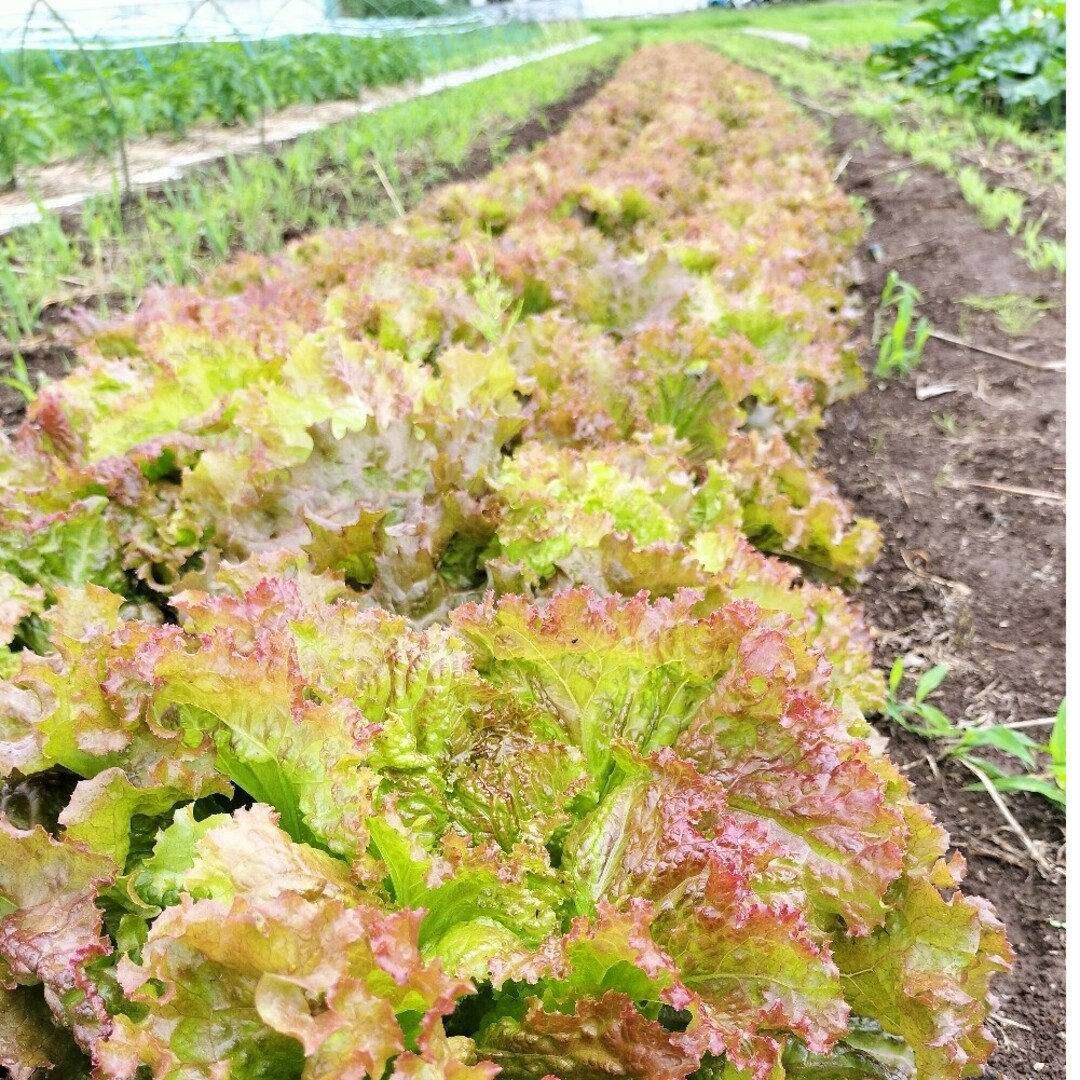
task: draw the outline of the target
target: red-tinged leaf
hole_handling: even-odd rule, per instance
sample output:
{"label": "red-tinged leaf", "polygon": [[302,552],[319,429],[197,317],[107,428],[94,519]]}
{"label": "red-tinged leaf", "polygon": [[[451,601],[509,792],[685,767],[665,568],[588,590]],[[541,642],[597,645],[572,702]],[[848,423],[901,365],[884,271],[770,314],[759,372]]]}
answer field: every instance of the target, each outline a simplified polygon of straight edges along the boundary
{"label": "red-tinged leaf", "polygon": [[853,516],[850,508],[832,485],[811,471],[780,437],[764,440],[754,432],[744,438],[728,458],[740,485],[744,511],[744,528],[749,539],[765,551],[787,554],[833,576],[841,582],[853,580],[876,559],[882,540],[876,523]]}
{"label": "red-tinged leaf", "polygon": [[[5,680],[0,682],[0,776],[7,777],[16,771],[26,777],[46,770],[52,763],[43,748],[43,737],[39,725],[42,710],[40,698],[33,690]],[[14,663],[21,665],[21,658]]]}
{"label": "red-tinged leaf", "polygon": [[506,688],[553,717],[563,729],[565,739],[582,750],[594,776],[603,774],[614,739],[628,739],[645,749],[668,743],[683,728],[735,654],[735,624],[720,615],[702,621],[692,617],[699,595],[688,590],[650,604],[643,594],[625,602],[614,596],[600,598],[586,588],[557,594],[543,610],[515,596],[457,609],[451,621],[469,644],[478,670],[488,681]]}
{"label": "red-tinged leaf", "polygon": [[477,732],[470,744],[453,757],[448,782],[447,800],[457,824],[474,836],[492,837],[507,852],[520,842],[542,848],[571,824],[573,811],[594,801],[597,797],[580,751],[557,740],[539,738],[536,731],[545,725],[524,720],[493,725]]}
{"label": "red-tinged leaf", "polygon": [[216,746],[218,768],[250,795],[275,807],[283,816],[288,831],[295,839],[313,839],[352,859],[361,856],[367,843],[362,822],[369,815],[374,777],[363,767],[370,732],[364,718],[348,700],[306,701],[292,634],[260,630],[242,637],[225,628],[184,643],[174,635],[160,635],[136,655],[131,668],[114,668],[113,691],[124,694],[144,679],[151,692],[140,696],[149,717],[168,730],[171,717],[188,740],[208,735]]}
{"label": "red-tinged leaf", "polygon": [[605,1080],[618,1077],[627,1080],[675,1080],[689,1075],[698,1065],[698,1056],[682,1045],[685,1040],[644,1016],[627,995],[611,990],[598,999],[578,998],[573,1013],[547,1012],[535,998],[520,1021],[508,1018],[497,1020],[483,1031],[478,1043],[478,1054],[500,1066],[506,1075],[524,1080],[539,1080],[549,1075],[568,1080]]}
{"label": "red-tinged leaf", "polygon": [[701,775],[666,749],[644,763],[625,757],[626,777],[569,838],[564,848],[564,865],[580,893],[597,900],[604,895],[620,906],[639,896],[650,900],[657,911],[650,930],[655,943],[678,962],[681,979],[705,1006],[702,1050],[727,1054],[735,1064],[766,1076],[780,1053],[775,1032],[789,1030],[817,1050],[827,1050],[846,1028],[848,1011],[842,997],[838,972],[822,935],[814,933],[796,903],[802,896],[767,898],[787,882],[789,854],[764,826],[730,810],[722,785]]}
{"label": "red-tinged leaf", "polygon": [[350,881],[345,866],[320,852],[294,843],[258,808],[216,825],[197,840],[195,863],[184,876],[185,886],[209,898],[194,902],[185,894],[178,906],[167,908],[152,926],[139,963],[124,959],[119,968],[120,983],[129,996],[146,1008],[140,1019],[119,1018],[102,1060],[120,1076],[129,1076],[137,1064],[149,1065],[156,1076],[216,1077],[222,1063],[238,1068],[257,1059],[287,1075],[354,1078],[381,1077],[387,1065],[407,1045],[401,1018],[418,1012],[436,1026],[472,988],[470,983],[447,976],[422,958],[417,944],[421,913],[407,910],[387,914],[377,910]]}
{"label": "red-tinged leaf", "polygon": [[[57,1023],[72,1030],[79,1045],[89,1053],[110,1030],[111,1019],[100,989],[88,965],[112,952],[112,945],[103,933],[102,912],[96,905],[97,892],[114,881],[119,869],[109,856],[92,853],[80,844],[52,839],[40,826],[29,832],[16,830],[0,818],[0,895],[5,913],[0,918],[0,982],[7,988],[43,986],[47,1005]],[[4,1065],[21,1065],[20,1061],[4,1061]]]}
{"label": "red-tinged leaf", "polygon": [[157,785],[181,789],[195,798],[224,788],[206,754],[183,744],[171,733],[147,726],[133,701],[116,698],[116,671],[156,639],[169,638],[175,630],[142,623],[122,624],[118,612],[123,598],[92,586],[82,590],[60,590],[57,605],[51,610],[53,654],[43,658],[24,650],[20,668],[2,691],[12,704],[4,716],[13,753],[4,764],[28,774],[59,764],[80,776],[91,777],[108,768],[122,767],[135,787],[149,788]]}
{"label": "red-tinged leaf", "polygon": [[418,1040],[419,1052],[406,1051],[394,1061],[394,1072],[389,1080],[493,1080],[501,1071],[495,1064],[485,1061],[477,1061],[474,1041],[465,1037],[447,1038],[439,1017],[431,1011],[423,1019]]}
{"label": "red-tinged leaf", "polygon": [[[192,798],[189,789],[155,785],[140,787],[134,785],[122,769],[114,767],[78,784],[59,818],[66,839],[80,842],[92,851],[109,856],[119,868],[125,868],[131,844],[132,819],[137,815],[160,818],[175,806]],[[218,793],[228,794],[228,783],[220,782],[216,785]],[[202,793],[209,794],[212,789],[208,784]]]}
{"label": "red-tinged leaf", "polygon": [[884,920],[886,888],[901,874],[908,825],[897,804],[906,789],[892,766],[873,755],[865,741],[852,737],[838,713],[812,694],[791,687],[790,677],[784,669],[783,653],[754,649],[748,636],[743,681],[722,680],[697,717],[676,742],[675,750],[725,787],[729,808],[753,816],[789,854],[802,879],[801,886],[824,927],[839,913],[853,933],[866,933]]}
{"label": "red-tinged leaf", "polygon": [[183,873],[184,888],[193,895],[229,901],[239,894],[258,901],[275,898],[283,892],[294,892],[311,900],[326,898],[347,902],[356,889],[346,864],[318,849],[292,841],[279,825],[279,816],[264,805],[256,804],[250,810],[238,811],[201,834],[195,842],[191,866]]}
{"label": "red-tinged leaf", "polygon": [[341,526],[325,523],[309,515],[307,521],[313,539],[302,549],[308,554],[313,572],[318,573],[328,570],[340,571],[354,588],[370,585],[376,573],[374,555],[379,549],[378,533],[380,523],[386,515],[386,510],[370,511],[361,508],[357,521]]}
{"label": "red-tinged leaf", "polygon": [[77,1076],[87,1067],[85,1060],[69,1033],[55,1024],[39,987],[18,986],[13,989],[0,989],[0,1063],[12,1080],[36,1080],[44,1070],[60,1077]]}
{"label": "red-tinged leaf", "polygon": [[45,590],[39,585],[29,585],[0,567],[0,647],[11,641],[20,622],[32,613],[39,613],[45,608]]}
{"label": "red-tinged leaf", "polygon": [[684,1008],[693,996],[680,984],[676,963],[655,945],[650,935],[650,925],[656,909],[649,901],[636,898],[620,909],[605,900],[596,903],[596,917],[580,916],[573,919],[568,932],[551,936],[530,954],[498,959],[492,965],[492,983],[499,989],[506,982],[542,984],[546,1001],[563,1005],[577,997],[600,997],[606,990],[617,989],[639,1002],[666,1003],[678,1009]]}
{"label": "red-tinged leaf", "polygon": [[951,1079],[979,1075],[995,1044],[986,1026],[990,1008],[990,977],[1011,967],[1012,954],[1002,925],[987,902],[955,893],[946,901],[930,879],[911,877],[897,884],[890,895],[890,910],[883,927],[867,937],[834,936],[833,951],[843,974],[845,995],[855,1011],[877,1020],[886,1031],[902,1036],[914,1051],[917,1074]]}

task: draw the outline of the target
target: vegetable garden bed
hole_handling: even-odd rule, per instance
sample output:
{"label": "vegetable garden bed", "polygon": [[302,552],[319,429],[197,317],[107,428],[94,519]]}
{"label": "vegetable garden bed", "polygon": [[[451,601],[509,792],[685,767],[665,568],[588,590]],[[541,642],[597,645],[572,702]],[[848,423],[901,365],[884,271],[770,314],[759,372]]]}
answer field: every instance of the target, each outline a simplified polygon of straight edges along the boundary
{"label": "vegetable garden bed", "polygon": [[694,46],[644,50],[550,143],[479,182],[443,189],[394,225],[312,235],[276,258],[247,257],[217,271],[202,288],[160,290],[128,322],[99,328],[82,347],[83,367],[38,395],[21,429],[0,444],[2,626],[11,644],[0,694],[9,823],[1,823],[0,1060],[20,1078],[53,1064],[75,1076],[88,1054],[102,1077],[335,1076],[453,1077],[589,1077],[970,1076],[988,1056],[988,982],[1011,958],[993,908],[956,890],[963,868],[899,771],[873,747],[863,713],[884,700],[861,615],[842,590],[874,560],[881,537],[813,466],[824,409],[862,384],[844,310],[846,270],[861,228],[805,121],[761,80]]}
{"label": "vegetable garden bed", "polygon": [[365,38],[336,34],[309,35],[271,40],[165,45],[97,50],[80,47],[69,52],[24,50],[0,54],[0,190],[19,182],[41,195],[53,195],[34,168],[56,161],[85,156],[112,159],[112,175],[118,178],[128,162],[115,156],[119,146],[154,136],[177,142],[199,126],[252,127],[291,105],[357,101],[379,87],[405,84],[521,52],[536,51],[560,38],[573,36],[575,28],[549,27],[525,22],[452,34],[411,35],[401,34]]}
{"label": "vegetable garden bed", "polygon": [[[395,213],[392,197],[409,208],[436,184],[481,174],[508,154],[529,147],[562,125],[571,110],[604,80],[628,47],[624,41],[592,45],[555,60],[542,60],[439,94],[437,110],[426,100],[405,101],[378,114],[311,133],[276,151],[237,158],[130,199],[115,195],[92,199],[70,216],[51,215],[0,240],[0,323],[8,343],[0,345],[0,422],[11,424],[44,378],[66,374],[77,360],[73,345],[85,320],[112,317],[137,307],[148,283],[192,282],[239,251],[271,254],[299,236],[329,225],[384,220]],[[390,188],[379,181],[380,168]]]}

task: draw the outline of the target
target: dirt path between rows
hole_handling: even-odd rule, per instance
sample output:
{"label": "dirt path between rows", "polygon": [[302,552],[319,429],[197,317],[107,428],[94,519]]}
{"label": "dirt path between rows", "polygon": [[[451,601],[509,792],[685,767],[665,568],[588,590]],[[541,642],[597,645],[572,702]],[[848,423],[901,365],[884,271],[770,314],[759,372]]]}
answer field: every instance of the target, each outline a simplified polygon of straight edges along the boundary
{"label": "dirt path between rows", "polygon": [[[879,629],[878,662],[887,669],[898,654],[950,666],[950,674],[935,701],[955,721],[987,717],[998,723],[1053,716],[1065,691],[1064,374],[1044,372],[931,339],[918,369],[911,376],[871,382],[866,392],[830,409],[821,461],[859,512],[877,519],[884,532],[884,551],[861,593],[870,620]],[[928,169],[908,165],[853,118],[841,117],[832,124],[832,147],[838,161],[852,154],[839,182],[864,201],[874,218],[858,261],[867,340],[887,273],[893,267],[924,294],[921,307],[936,329],[1034,362],[1060,362],[1064,356],[1064,286],[1060,278],[1033,273],[1015,253],[1016,239],[983,230],[951,181]],[[964,791],[975,777],[957,762],[933,760],[940,748],[893,727],[889,751],[968,860],[967,891],[991,900],[1006,923],[1017,961],[1012,975],[998,980],[999,1010],[992,1026],[999,1045],[988,1074],[1014,1080],[1065,1077],[1064,815],[1036,795],[1010,795],[1008,805],[1052,870],[1041,874],[990,798],[982,791]],[[1020,339],[1003,334],[992,316],[959,303],[962,297],[1021,294],[1054,305]],[[975,485],[1001,485],[1045,494],[1017,494]],[[877,349],[867,347],[862,358],[869,372]],[[1030,733],[1044,739],[1050,730],[1041,726]]]}

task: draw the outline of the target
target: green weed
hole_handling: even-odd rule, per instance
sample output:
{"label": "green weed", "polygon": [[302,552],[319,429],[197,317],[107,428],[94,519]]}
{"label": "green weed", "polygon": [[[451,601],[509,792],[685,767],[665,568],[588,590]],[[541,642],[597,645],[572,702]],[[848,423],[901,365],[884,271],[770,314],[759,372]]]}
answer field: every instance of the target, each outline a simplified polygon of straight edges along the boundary
{"label": "green weed", "polygon": [[874,369],[877,378],[909,374],[921,360],[923,349],[931,331],[930,323],[924,316],[915,321],[915,304],[921,302],[921,295],[915,287],[901,279],[896,270],[889,270],[876,319],[879,325],[891,312],[895,313],[891,327],[880,333],[878,359]]}
{"label": "green weed", "polygon": [[932,415],[932,420],[936,427],[948,438],[955,438],[958,434],[957,424],[955,415],[951,413],[940,413]]}
{"label": "green weed", "polygon": [[1015,235],[1023,225],[1026,201],[1019,192],[1003,187],[991,188],[978,170],[972,167],[965,167],[960,169],[956,176],[963,197],[976,211],[983,226],[989,230],[995,230],[1004,224],[1009,235]]}
{"label": "green weed", "polygon": [[1025,228],[1023,236],[1024,246],[1016,252],[1037,272],[1055,271],[1064,274],[1066,266],[1066,251],[1064,243],[1042,237],[1041,233],[1045,222],[1045,216],[1037,221],[1029,223]]}
{"label": "green weed", "polygon": [[25,360],[21,353],[16,349],[13,353],[11,359],[11,373],[6,375],[0,375],[0,383],[16,390],[28,403],[33,401],[36,396],[36,392],[31,380]]}
{"label": "green weed", "polygon": [[992,314],[998,327],[1004,334],[1014,337],[1022,336],[1030,332],[1046,311],[1054,307],[1052,302],[1013,293],[990,297],[970,296],[960,298],[959,303],[973,310]]}
{"label": "green weed", "polygon": [[[897,658],[890,672],[886,714],[905,730],[929,739],[943,741],[944,749],[941,756],[955,758],[975,767],[1000,792],[1025,791],[1039,794],[1061,807],[1065,807],[1065,701],[1059,707],[1048,742],[1044,744],[1032,739],[1024,729],[1028,723],[959,726],[928,700],[939,688],[948,674],[948,668],[943,665],[934,666],[922,674],[911,699],[902,699],[898,695],[905,673],[903,658]],[[994,762],[982,757],[978,751],[993,749],[1022,766],[1020,774],[1007,772]],[[1050,760],[1048,765],[1041,763],[1044,756]]]}

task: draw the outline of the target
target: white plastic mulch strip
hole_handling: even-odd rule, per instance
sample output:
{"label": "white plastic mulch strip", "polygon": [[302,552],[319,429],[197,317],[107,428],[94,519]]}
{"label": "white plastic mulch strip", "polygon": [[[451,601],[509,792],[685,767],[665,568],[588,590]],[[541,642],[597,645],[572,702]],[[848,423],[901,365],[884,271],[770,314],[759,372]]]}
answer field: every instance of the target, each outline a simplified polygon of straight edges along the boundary
{"label": "white plastic mulch strip", "polygon": [[810,49],[813,43],[812,39],[807,35],[784,31],[753,28],[744,28],[740,31],[744,34],[765,38],[805,50]]}
{"label": "white plastic mulch strip", "polygon": [[[178,154],[163,165],[132,173],[131,180],[132,189],[150,187],[181,178],[188,169],[239,154],[260,151],[268,142],[278,144],[288,142],[333,123],[339,123],[356,116],[375,113],[391,106],[485,79],[495,75],[588,46],[601,40],[598,35],[591,35],[531,53],[494,59],[479,65],[429,77],[408,88],[387,88],[385,92],[374,92],[369,100],[355,103],[339,103],[342,109],[330,122],[324,118],[313,120],[268,117],[264,126],[238,138],[232,133],[228,151],[219,147]],[[116,178],[110,177],[95,186],[39,200],[7,205],[0,209],[0,236],[22,226],[41,222],[47,213],[74,209],[94,196],[112,191]]]}

